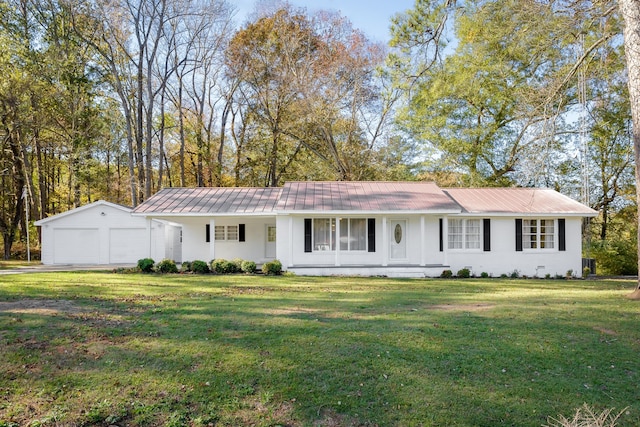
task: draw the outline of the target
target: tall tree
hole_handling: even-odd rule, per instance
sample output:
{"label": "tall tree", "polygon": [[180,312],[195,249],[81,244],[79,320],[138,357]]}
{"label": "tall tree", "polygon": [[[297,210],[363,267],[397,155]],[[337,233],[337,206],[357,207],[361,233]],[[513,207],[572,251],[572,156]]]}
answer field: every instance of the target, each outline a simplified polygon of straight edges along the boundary
{"label": "tall tree", "polygon": [[[638,206],[640,206],[640,105],[640,2],[633,0],[618,0],[620,11],[624,21],[624,41],[628,80],[628,86],[633,127],[633,136],[634,156],[636,167],[636,191]],[[635,291],[631,296],[636,299],[640,299],[640,278]],[[640,227],[638,227],[638,253],[640,254]],[[640,255],[638,259],[640,272]]]}
{"label": "tall tree", "polygon": [[244,117],[256,126],[253,133],[242,133],[247,140],[242,145],[247,161],[247,167],[260,168],[260,163],[267,165],[263,172],[263,184],[277,186],[284,179],[372,179],[375,174],[375,165],[379,147],[384,145],[388,121],[391,114],[395,92],[382,92],[382,77],[376,69],[384,60],[385,50],[382,46],[371,42],[361,33],[353,28],[350,22],[338,14],[321,11],[310,15],[303,9],[295,9],[285,4],[273,10],[264,12],[256,21],[248,24],[232,39],[227,54],[228,74],[230,81],[238,81],[235,97],[237,104],[243,106]]}
{"label": "tall tree", "polygon": [[[566,79],[567,74],[574,76],[575,48],[580,41],[573,27],[569,28],[566,21],[568,13],[555,2],[487,1],[465,1],[417,2],[415,9],[395,19],[393,43],[397,48],[395,60],[405,77],[399,82],[407,88],[408,103],[401,120],[413,137],[428,145],[439,164],[448,164],[454,171],[467,175],[467,185],[503,185],[521,181],[520,171],[523,166],[539,158],[549,161],[548,151],[557,156],[556,147],[560,137],[570,131],[565,118],[578,99],[575,88]],[[593,24],[580,13],[579,29],[587,35],[596,34],[587,50],[594,48],[612,37],[611,28]],[[455,43],[448,45],[441,35],[445,23]],[[423,23],[431,23],[428,30],[416,29]],[[437,56],[445,48],[448,54],[441,58]],[[417,36],[422,31],[429,36]]]}

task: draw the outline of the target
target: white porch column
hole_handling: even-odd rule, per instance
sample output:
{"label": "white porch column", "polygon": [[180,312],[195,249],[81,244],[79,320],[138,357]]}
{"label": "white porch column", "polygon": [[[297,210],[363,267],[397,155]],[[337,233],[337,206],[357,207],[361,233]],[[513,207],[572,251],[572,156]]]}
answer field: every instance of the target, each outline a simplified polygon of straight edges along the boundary
{"label": "white porch column", "polygon": [[423,214],[420,218],[420,266],[425,266],[426,264],[425,238],[425,218]]}
{"label": "white porch column", "polygon": [[146,227],[147,249],[147,258],[152,258],[153,253],[152,248],[153,248],[152,243],[152,219],[148,217],[146,217]]}
{"label": "white porch column", "polygon": [[389,241],[388,230],[387,217],[383,215],[382,220],[382,266],[385,267],[388,265],[389,251]]}
{"label": "white porch column", "polygon": [[335,219],[336,223],[335,236],[335,266],[340,266],[340,219],[341,218],[337,217]]}
{"label": "white porch column", "polygon": [[448,216],[445,215],[443,218],[443,228],[442,232],[443,246],[443,264],[448,266]]}
{"label": "white porch column", "polygon": [[289,215],[288,222],[288,232],[287,241],[289,242],[288,247],[288,267],[293,267],[293,253],[294,255],[293,244],[293,217]]}
{"label": "white porch column", "polygon": [[215,258],[215,219],[211,218],[209,222],[209,260],[214,260]]}

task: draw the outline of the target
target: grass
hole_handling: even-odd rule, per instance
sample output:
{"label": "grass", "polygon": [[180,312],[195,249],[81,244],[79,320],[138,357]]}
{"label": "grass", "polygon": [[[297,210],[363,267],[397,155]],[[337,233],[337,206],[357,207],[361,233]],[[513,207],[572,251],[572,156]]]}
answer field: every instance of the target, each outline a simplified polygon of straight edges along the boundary
{"label": "grass", "polygon": [[29,262],[25,260],[0,260],[0,270],[12,269],[16,268],[34,266],[42,264],[39,260],[33,260]]}
{"label": "grass", "polygon": [[407,280],[376,278],[322,278],[249,276],[131,275],[91,272],[43,273],[0,276],[0,426],[88,425],[175,426],[245,426],[540,426],[562,415],[570,416],[585,403],[596,411],[627,408],[617,421],[619,426],[640,425],[640,329],[638,325],[639,303],[625,299],[635,283],[622,280],[589,281],[480,279],[460,280]]}

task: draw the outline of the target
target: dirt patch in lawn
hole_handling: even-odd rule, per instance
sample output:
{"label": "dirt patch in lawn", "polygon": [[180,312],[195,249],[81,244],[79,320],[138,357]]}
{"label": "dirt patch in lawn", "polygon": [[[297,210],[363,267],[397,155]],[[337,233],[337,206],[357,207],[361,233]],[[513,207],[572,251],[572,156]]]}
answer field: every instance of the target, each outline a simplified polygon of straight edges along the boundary
{"label": "dirt patch in lawn", "polygon": [[20,314],[56,315],[59,314],[75,314],[83,312],[87,310],[77,305],[73,301],[65,300],[28,299],[21,300],[6,302],[0,302],[0,312]]}
{"label": "dirt patch in lawn", "polygon": [[606,335],[609,335],[614,336],[618,335],[616,331],[602,327],[594,327],[595,330],[600,332]]}
{"label": "dirt patch in lawn", "polygon": [[491,309],[495,307],[495,304],[489,303],[476,303],[474,304],[442,304],[426,306],[425,309],[431,310],[444,311],[479,311]]}

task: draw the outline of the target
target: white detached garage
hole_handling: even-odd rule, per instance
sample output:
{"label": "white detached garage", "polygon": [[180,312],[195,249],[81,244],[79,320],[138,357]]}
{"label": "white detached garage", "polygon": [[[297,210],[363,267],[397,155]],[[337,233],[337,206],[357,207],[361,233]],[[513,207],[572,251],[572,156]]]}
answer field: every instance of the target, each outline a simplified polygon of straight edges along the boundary
{"label": "white detached garage", "polygon": [[135,264],[138,260],[150,256],[157,260],[168,258],[179,261],[181,257],[180,227],[167,222],[131,216],[131,208],[101,200],[36,222],[35,225],[41,227],[42,241],[41,260],[43,264]]}

